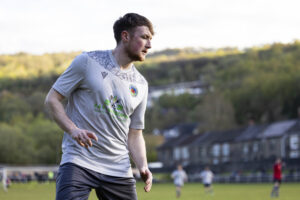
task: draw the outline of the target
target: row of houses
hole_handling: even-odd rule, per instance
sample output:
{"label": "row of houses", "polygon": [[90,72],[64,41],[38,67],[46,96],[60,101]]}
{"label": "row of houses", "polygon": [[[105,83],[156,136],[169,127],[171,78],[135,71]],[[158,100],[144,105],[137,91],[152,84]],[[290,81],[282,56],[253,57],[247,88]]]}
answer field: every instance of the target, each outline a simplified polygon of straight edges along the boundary
{"label": "row of houses", "polygon": [[[162,145],[157,148],[159,161],[162,162],[165,168],[173,168],[176,164],[180,163],[184,165],[186,169],[193,171],[203,169],[204,165],[209,165],[217,172],[229,172],[243,170],[243,171],[250,170],[262,171],[271,169],[272,165],[277,157],[282,158],[286,162],[289,169],[296,170],[300,170],[300,119],[295,119],[291,120],[281,121],[268,124],[257,125],[251,124],[245,127],[233,130],[223,131],[214,131],[197,134],[191,129],[187,132],[182,132],[179,136],[167,139]],[[173,129],[173,133],[181,129],[178,127]],[[191,125],[195,128],[197,126]]]}

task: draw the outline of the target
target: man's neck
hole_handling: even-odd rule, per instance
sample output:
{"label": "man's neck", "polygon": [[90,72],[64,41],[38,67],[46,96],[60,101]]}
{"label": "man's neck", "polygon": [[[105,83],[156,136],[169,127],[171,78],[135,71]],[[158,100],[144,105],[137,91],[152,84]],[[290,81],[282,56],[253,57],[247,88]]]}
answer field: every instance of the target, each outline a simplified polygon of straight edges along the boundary
{"label": "man's neck", "polygon": [[115,58],[117,62],[122,70],[125,70],[130,68],[133,62],[127,55],[124,50],[124,49],[118,46],[113,50],[112,49],[112,54]]}

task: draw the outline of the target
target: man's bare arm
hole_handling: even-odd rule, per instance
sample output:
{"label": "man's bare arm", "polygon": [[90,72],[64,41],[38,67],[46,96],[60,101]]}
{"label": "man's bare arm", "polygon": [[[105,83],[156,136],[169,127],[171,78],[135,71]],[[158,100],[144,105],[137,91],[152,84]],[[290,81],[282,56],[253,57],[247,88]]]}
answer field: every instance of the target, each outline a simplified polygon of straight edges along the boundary
{"label": "man's bare arm", "polygon": [[51,88],[45,100],[45,106],[47,110],[50,115],[60,127],[62,129],[67,133],[69,133],[73,139],[75,139],[81,146],[86,147],[92,146],[92,143],[91,139],[95,139],[97,141],[98,139],[94,133],[90,131],[86,130],[80,129],[74,124],[66,114],[64,108],[62,104],[62,100],[64,99],[64,96],[62,95],[52,88]]}
{"label": "man's bare arm", "polygon": [[152,184],[152,174],[148,168],[145,143],[142,132],[142,130],[131,129],[129,130],[128,141],[128,147],[133,160],[135,162],[136,166],[139,170],[142,178],[146,185],[145,185],[144,189],[147,193],[151,190]]}

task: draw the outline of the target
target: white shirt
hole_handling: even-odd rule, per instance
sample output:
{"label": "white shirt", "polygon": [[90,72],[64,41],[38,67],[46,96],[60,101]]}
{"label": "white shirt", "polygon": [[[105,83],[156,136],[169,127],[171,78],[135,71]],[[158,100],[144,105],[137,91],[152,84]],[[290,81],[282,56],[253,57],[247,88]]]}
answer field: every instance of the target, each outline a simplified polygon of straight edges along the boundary
{"label": "white shirt", "polygon": [[210,184],[212,183],[213,177],[214,176],[212,172],[207,170],[204,170],[200,175],[202,179],[203,184]]}
{"label": "white shirt", "polygon": [[184,184],[184,182],[187,178],[187,176],[184,170],[175,170],[171,175],[171,176],[174,180],[174,184],[177,186],[183,186]]}
{"label": "white shirt", "polygon": [[132,177],[132,174],[127,143],[129,128],[140,129],[144,129],[144,116],[146,108],[148,89],[148,83],[133,65],[129,70],[121,70],[110,49],[107,51],[100,51],[86,52],[76,57],[69,67],[58,79],[53,86],[54,89],[64,96],[68,98],[68,103],[66,107],[66,112],[69,117],[79,128],[88,130],[94,132],[98,138],[98,142],[93,140],[93,146],[89,148],[85,148],[79,145],[69,134],[65,133],[63,138],[62,149],[63,152],[61,164],[71,162],[91,170],[107,175],[121,177]]}

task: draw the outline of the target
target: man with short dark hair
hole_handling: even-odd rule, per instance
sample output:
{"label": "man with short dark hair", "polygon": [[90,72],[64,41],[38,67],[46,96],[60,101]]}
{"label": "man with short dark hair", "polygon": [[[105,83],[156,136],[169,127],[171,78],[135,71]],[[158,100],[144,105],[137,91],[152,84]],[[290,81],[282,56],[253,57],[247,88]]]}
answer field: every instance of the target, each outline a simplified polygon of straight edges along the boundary
{"label": "man with short dark hair", "polygon": [[[145,183],[144,191],[149,192],[152,185],[152,175],[148,168],[146,154],[145,143],[142,133],[148,93],[148,83],[133,65],[133,61],[143,61],[151,46],[151,39],[154,34],[151,22],[143,16],[133,13],[128,13],[116,21],[113,27],[117,46],[114,50],[85,52],[76,57],[66,71],[56,81],[47,95],[45,103],[50,114],[60,127],[65,131],[62,146],[63,155],[56,181],[56,200],[87,199],[91,190],[95,188],[98,199],[105,200],[133,200],[137,199],[135,181],[133,177],[130,163],[129,152]],[[68,100],[65,111],[61,102],[64,98]]]}

